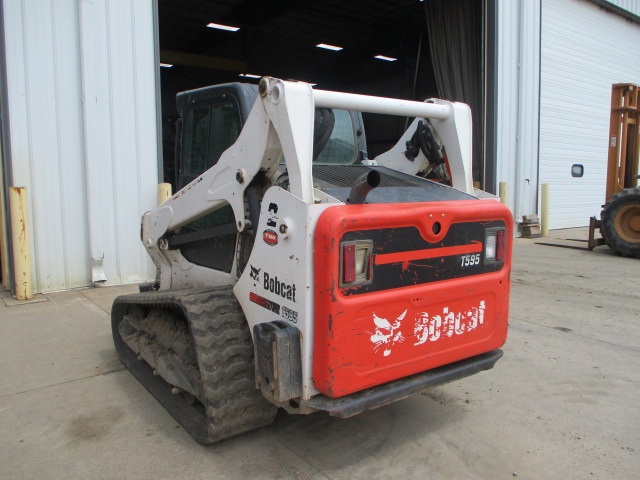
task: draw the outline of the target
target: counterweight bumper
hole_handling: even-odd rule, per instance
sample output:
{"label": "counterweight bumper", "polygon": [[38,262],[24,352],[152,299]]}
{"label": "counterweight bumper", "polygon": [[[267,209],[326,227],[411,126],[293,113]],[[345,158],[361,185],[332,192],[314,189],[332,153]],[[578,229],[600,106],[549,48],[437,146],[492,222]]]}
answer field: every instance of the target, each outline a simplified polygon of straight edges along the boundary
{"label": "counterweight bumper", "polygon": [[492,368],[503,355],[503,350],[497,349],[492,351],[437,368],[374,387],[339,398],[331,398],[324,395],[317,395],[306,401],[301,401],[300,406],[328,412],[332,416],[343,418],[354,416],[366,410],[374,409],[408,397],[430,388],[448,383]]}

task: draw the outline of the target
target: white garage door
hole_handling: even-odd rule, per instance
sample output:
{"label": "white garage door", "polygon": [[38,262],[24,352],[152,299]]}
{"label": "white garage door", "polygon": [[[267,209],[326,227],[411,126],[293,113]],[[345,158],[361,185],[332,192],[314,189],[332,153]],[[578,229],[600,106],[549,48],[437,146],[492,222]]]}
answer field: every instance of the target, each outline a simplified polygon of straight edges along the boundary
{"label": "white garage door", "polygon": [[[609,12],[586,0],[543,0],[541,15],[541,64],[539,177],[541,183],[550,183],[550,228],[564,228],[588,225],[589,217],[599,213],[604,200],[605,190],[611,85],[615,83],[640,83],[640,56],[637,51],[640,44],[640,25]],[[574,164],[582,165],[585,169],[583,177],[572,177],[571,169]]]}

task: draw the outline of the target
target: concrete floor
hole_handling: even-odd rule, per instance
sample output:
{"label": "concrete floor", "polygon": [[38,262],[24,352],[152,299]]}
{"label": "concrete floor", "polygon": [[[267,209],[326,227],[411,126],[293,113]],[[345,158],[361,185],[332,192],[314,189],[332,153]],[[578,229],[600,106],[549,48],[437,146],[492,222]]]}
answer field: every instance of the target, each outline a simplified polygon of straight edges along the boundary
{"label": "concrete floor", "polygon": [[198,445],[120,364],[112,346],[109,315],[111,301],[117,294],[135,292],[135,287],[99,288],[45,295],[41,303],[0,302],[0,479],[166,479],[170,478],[261,479],[494,479],[518,477],[524,479],[631,479],[640,477],[640,296],[637,260],[614,256],[605,246],[592,251],[537,245],[541,241],[584,247],[585,243],[566,239],[586,239],[586,229],[554,231],[551,238],[515,241],[509,337],[504,356],[492,370],[344,421],[319,414],[303,417],[280,413],[272,426],[207,447]]}

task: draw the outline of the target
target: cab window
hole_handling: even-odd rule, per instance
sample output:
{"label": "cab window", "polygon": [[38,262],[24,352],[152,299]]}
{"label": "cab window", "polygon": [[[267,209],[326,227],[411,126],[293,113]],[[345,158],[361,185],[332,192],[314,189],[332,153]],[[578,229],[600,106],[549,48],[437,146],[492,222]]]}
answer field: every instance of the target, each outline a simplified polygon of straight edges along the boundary
{"label": "cab window", "polygon": [[315,160],[315,163],[336,164],[351,164],[356,162],[358,155],[358,151],[356,143],[354,124],[351,115],[348,111],[335,109],[333,110],[335,121],[333,130],[329,140],[324,148]]}
{"label": "cab window", "polygon": [[240,133],[240,121],[239,108],[233,99],[220,100],[211,104],[196,106],[189,111],[184,128],[185,136],[183,142],[183,151],[181,156],[182,164],[182,172],[185,178],[191,180],[216,164],[222,153],[236,141]]}
{"label": "cab window", "polygon": [[[204,104],[192,107],[187,114],[183,134],[183,143],[181,159],[182,165],[179,188],[182,188],[217,163],[223,152],[236,142],[241,130],[241,124],[239,108],[233,97],[227,96],[217,98]],[[208,213],[182,227],[173,240],[185,258],[192,263],[221,271],[230,272],[233,264],[236,236],[235,218],[231,206],[227,205]]]}

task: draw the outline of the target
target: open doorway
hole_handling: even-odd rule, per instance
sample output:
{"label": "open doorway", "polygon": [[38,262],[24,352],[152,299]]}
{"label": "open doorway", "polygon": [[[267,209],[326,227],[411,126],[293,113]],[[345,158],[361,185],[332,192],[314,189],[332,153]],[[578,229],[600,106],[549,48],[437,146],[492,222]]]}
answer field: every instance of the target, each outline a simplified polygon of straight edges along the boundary
{"label": "open doorway", "polygon": [[[158,8],[161,70],[162,128],[164,160],[164,180],[175,185],[174,149],[177,114],[175,99],[177,92],[221,83],[240,82],[257,83],[260,77],[266,75],[287,79],[295,79],[315,84],[314,88],[416,100],[434,97],[447,98],[438,83],[432,55],[434,35],[429,32],[425,2],[410,0],[403,2],[376,0],[349,2],[330,0],[304,2],[290,1],[271,3],[258,0],[235,0],[224,3],[189,0],[162,1]],[[368,156],[372,158],[394,145],[408,124],[403,119],[369,114],[365,119]],[[478,43],[482,41],[482,9],[473,8],[463,18],[474,25],[468,31],[479,32]],[[482,182],[482,146],[476,149],[478,166],[474,168],[474,179]],[[458,81],[478,83],[481,91],[485,82],[479,68],[474,78],[466,77]],[[457,0],[442,4],[459,4],[482,3]],[[483,114],[474,113],[474,122],[482,123]],[[225,29],[208,27],[210,22],[231,28]],[[333,46],[341,50],[317,47],[318,43]],[[442,68],[443,60],[440,55],[435,68]]]}

